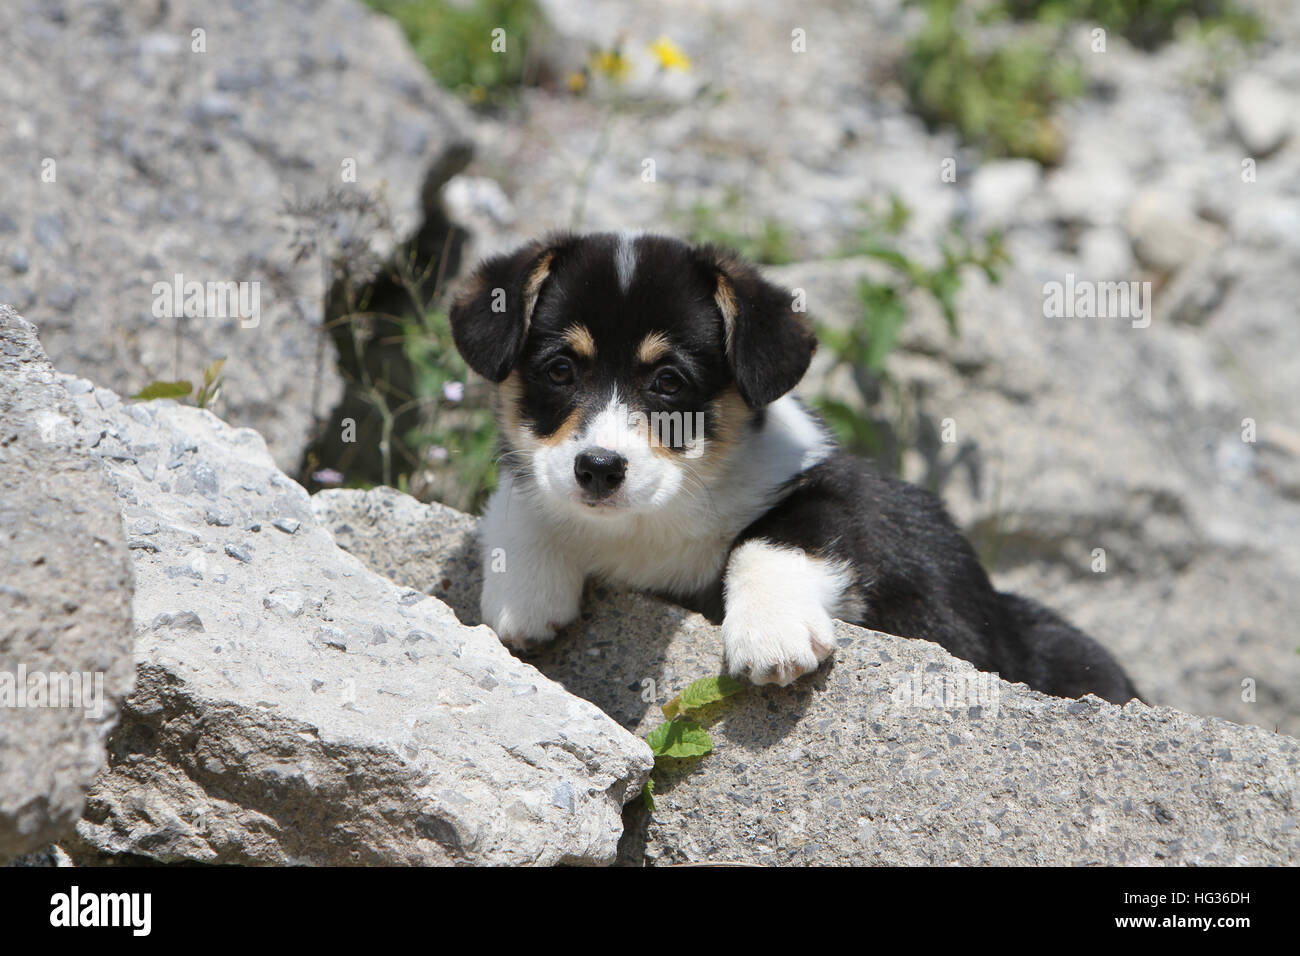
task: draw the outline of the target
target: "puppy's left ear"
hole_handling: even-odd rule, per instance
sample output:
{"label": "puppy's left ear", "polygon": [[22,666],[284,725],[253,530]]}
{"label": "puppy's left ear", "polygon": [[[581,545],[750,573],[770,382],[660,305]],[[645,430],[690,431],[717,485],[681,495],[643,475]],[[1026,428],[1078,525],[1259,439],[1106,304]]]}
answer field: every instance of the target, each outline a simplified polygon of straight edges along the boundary
{"label": "puppy's left ear", "polygon": [[751,408],[764,407],[794,388],[806,373],[816,347],[816,337],[806,314],[794,311],[792,294],[762,277],[754,267],[727,250],[705,245],[696,251],[716,282],[714,299],[722,316],[727,355],[738,391]]}

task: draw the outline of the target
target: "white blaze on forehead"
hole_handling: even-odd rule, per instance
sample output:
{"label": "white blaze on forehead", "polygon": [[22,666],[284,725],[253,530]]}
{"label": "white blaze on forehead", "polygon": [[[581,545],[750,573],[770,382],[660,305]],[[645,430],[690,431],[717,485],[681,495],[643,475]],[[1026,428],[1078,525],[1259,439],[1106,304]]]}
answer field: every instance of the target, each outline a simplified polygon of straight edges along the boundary
{"label": "white blaze on forehead", "polygon": [[635,243],[638,233],[625,231],[619,234],[615,255],[615,264],[619,283],[621,291],[625,293],[629,290],[636,265]]}

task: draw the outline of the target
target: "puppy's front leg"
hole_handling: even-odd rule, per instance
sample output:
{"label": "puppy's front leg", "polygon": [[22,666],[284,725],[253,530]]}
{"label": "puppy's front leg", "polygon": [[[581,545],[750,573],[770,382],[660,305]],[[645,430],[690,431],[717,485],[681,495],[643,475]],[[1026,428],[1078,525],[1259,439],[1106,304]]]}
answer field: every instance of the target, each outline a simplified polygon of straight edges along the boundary
{"label": "puppy's front leg", "polygon": [[724,617],[722,625],[727,671],[733,676],[749,678],[755,684],[775,683],[784,686],[814,669],[834,651],[832,615],[843,605],[852,585],[852,574],[845,565],[766,539],[752,539],[737,545],[730,554],[724,579]]}
{"label": "puppy's front leg", "polygon": [[573,564],[529,512],[525,503],[518,496],[512,497],[509,482],[505,481],[488,503],[482,523],[482,538],[484,557],[484,580],[481,595],[482,618],[508,647],[521,648],[551,640],[558,630],[578,617],[585,573]]}

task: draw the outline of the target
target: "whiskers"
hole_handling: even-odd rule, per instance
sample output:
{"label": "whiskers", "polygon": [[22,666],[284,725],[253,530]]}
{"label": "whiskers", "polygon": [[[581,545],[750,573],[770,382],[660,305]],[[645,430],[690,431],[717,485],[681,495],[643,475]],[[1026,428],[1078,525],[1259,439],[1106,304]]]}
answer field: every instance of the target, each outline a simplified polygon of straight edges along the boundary
{"label": "whiskers", "polygon": [[531,455],[528,451],[514,448],[507,448],[497,455],[494,460],[499,471],[508,470],[513,476],[531,479],[533,475]]}
{"label": "whiskers", "polygon": [[682,493],[693,501],[702,503],[711,515],[716,518],[721,517],[721,513],[709,482],[687,460],[683,460],[679,463],[684,478]]}
{"label": "whiskers", "polygon": [[507,519],[515,497],[525,497],[530,489],[535,488],[535,476],[531,454],[526,450],[514,448],[506,448],[495,457],[498,475],[498,494],[502,491],[503,477],[508,475],[509,488],[505,498],[505,512]]}

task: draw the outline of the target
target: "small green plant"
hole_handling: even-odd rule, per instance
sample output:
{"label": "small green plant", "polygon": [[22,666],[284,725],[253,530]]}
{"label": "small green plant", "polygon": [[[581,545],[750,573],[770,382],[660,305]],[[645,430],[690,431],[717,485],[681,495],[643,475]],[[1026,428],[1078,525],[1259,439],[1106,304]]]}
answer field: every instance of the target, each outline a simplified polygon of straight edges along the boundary
{"label": "small green plant", "polygon": [[153,381],[130,398],[145,401],[165,398],[178,400],[189,397],[193,393],[196,406],[200,408],[208,408],[215,403],[224,384],[224,377],[220,374],[226,360],[224,356],[209,365],[203,370],[201,383],[197,389],[189,380],[167,381]]}
{"label": "small green plant", "polygon": [[925,10],[925,21],[921,29],[907,40],[901,76],[918,114],[933,126],[947,124],[954,127],[965,142],[987,155],[1028,157],[1048,165],[1060,161],[1064,138],[1051,115],[1056,103],[1082,94],[1085,84],[1081,67],[1065,54],[1065,30],[1057,28],[1054,42],[1045,43],[1042,36],[1018,38],[998,45],[979,46],[977,25],[1006,19],[1007,13],[997,4],[977,13],[958,0],[913,0]]}
{"label": "small green plant", "polygon": [[[866,406],[874,405],[875,393],[882,387],[893,390],[896,406],[903,407],[897,382],[888,374],[887,363],[908,317],[908,298],[919,289],[935,299],[954,338],[960,331],[956,300],[966,266],[980,268],[992,283],[1000,282],[1002,266],[1008,262],[1000,232],[990,231],[975,241],[955,222],[939,247],[940,262],[934,266],[922,264],[904,252],[898,239],[910,218],[910,210],[897,196],[891,196],[885,210],[868,210],[868,221],[858,241],[845,250],[846,255],[865,256],[889,267],[883,279],[865,277],[858,282],[857,294],[862,310],[862,320],[846,328],[826,325],[819,326],[819,338],[840,364],[849,365]],[[876,425],[845,401],[823,397],[814,402],[841,442],[861,454],[880,455],[887,449]],[[899,422],[895,430],[901,432],[903,423]]]}
{"label": "small green plant", "polygon": [[496,104],[508,99],[511,91],[528,80],[530,42],[545,22],[534,0],[366,0],[373,9],[393,17],[402,27],[412,48],[438,83],[475,104]]}
{"label": "small green plant", "polygon": [[427,468],[444,479],[440,500],[459,504],[462,510],[477,510],[496,483],[496,432],[492,414],[486,401],[465,402],[469,371],[452,342],[448,316],[443,310],[429,310],[418,320],[405,321],[403,346],[414,373],[414,391],[417,396],[434,397],[440,408],[441,414],[427,418],[404,435],[404,444],[423,458]]}
{"label": "small green plant", "polygon": [[954,126],[964,142],[988,156],[1023,156],[1051,166],[1060,160],[1065,141],[1052,115],[1057,104],[1083,94],[1087,83],[1082,64],[1067,51],[1068,40],[1080,24],[1091,24],[1122,36],[1137,47],[1151,50],[1171,40],[1180,22],[1195,22],[1203,32],[1224,31],[1244,43],[1256,42],[1263,34],[1263,24],[1234,0],[1001,0],[972,6],[957,0],[910,0],[925,11],[924,25],[907,40],[901,71],[903,82],[919,115],[932,125]]}
{"label": "small green plant", "polygon": [[[680,694],[661,708],[666,720],[647,735],[646,741],[658,765],[660,758],[689,759],[704,756],[712,751],[713,743],[706,729],[695,720],[689,719],[688,714],[738,693],[749,685],[725,675],[700,678],[693,682]],[[643,789],[643,796],[647,809],[654,811],[654,782],[650,778]]]}
{"label": "small green plant", "polygon": [[402,294],[385,296],[389,304],[379,311],[364,293],[332,320],[356,358],[351,364],[355,398],[367,409],[357,425],[371,435],[378,429],[379,480],[423,500],[437,500],[463,511],[473,511],[483,503],[496,482],[496,431],[487,395],[475,394],[469,373],[452,340],[448,316],[442,308],[422,303],[440,301],[440,295],[423,292],[425,279],[399,256],[388,272],[389,289],[399,288]]}
{"label": "small green plant", "polygon": [[938,303],[952,335],[960,334],[955,298],[961,287],[961,270],[967,266],[979,267],[994,284],[1000,282],[1000,268],[1008,262],[1000,230],[991,230],[975,241],[955,222],[950,226],[948,235],[939,242],[940,262],[936,267],[923,265],[902,252],[895,239],[911,214],[897,197],[891,197],[891,209],[881,227],[864,229],[860,242],[850,248],[850,253],[870,258],[889,266],[893,274],[888,281],[878,282],[864,278],[857,289],[864,308],[864,323],[851,329],[847,339],[841,335],[839,353],[849,352],[873,373],[883,374],[886,359],[894,347],[906,316],[903,306],[906,296],[916,288],[929,293]]}
{"label": "small green plant", "polygon": [[1123,36],[1136,47],[1149,50],[1160,46],[1172,39],[1181,20],[1194,22],[1204,30],[1225,28],[1243,42],[1252,43],[1263,37],[1263,23],[1233,0],[1003,0],[1002,6],[1011,16],[1021,20],[1033,19],[1043,22],[1088,21]]}

